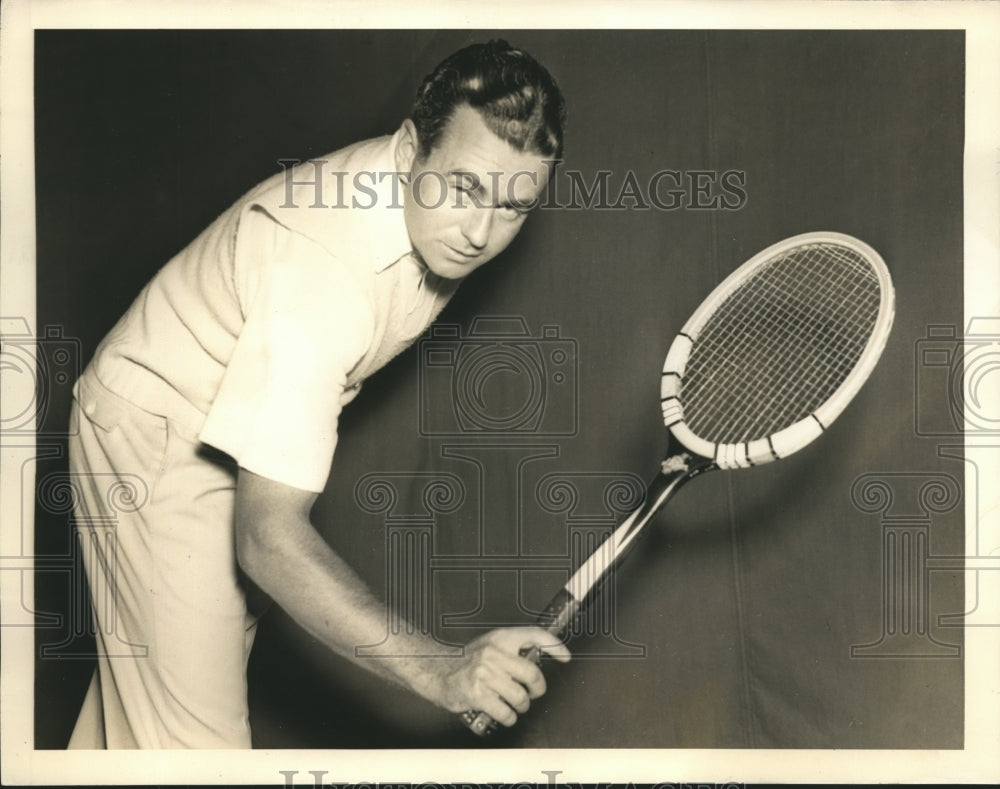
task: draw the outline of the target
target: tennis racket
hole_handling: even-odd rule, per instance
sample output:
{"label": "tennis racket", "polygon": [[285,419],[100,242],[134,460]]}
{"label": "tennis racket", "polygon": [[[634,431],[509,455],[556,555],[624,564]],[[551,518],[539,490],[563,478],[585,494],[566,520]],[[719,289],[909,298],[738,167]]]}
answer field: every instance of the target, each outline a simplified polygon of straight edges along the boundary
{"label": "tennis racket", "polygon": [[[886,344],[894,314],[894,293],[889,273],[881,257],[865,243],[840,233],[818,232],[791,237],[762,251],[730,274],[695,311],[670,346],[662,372],[661,395],[663,418],[670,431],[668,452],[656,477],[649,483],[642,505],[620,524],[571,577],[538,618],[538,625],[564,640],[582,610],[647,525],[681,485],[706,471],[751,467],[786,457],[815,440],[847,406],[874,368]],[[486,713],[470,711],[461,714],[467,726],[480,735],[490,734],[497,725]],[[533,647],[521,654],[539,662],[540,651]]]}

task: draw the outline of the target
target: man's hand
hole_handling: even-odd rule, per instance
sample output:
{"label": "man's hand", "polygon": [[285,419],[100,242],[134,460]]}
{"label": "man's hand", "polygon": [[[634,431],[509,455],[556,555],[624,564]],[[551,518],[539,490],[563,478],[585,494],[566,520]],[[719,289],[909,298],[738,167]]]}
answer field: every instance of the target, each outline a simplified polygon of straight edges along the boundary
{"label": "man's hand", "polygon": [[518,627],[493,630],[467,643],[463,657],[452,660],[440,660],[441,673],[436,677],[438,686],[428,696],[449,711],[457,713],[472,709],[485,712],[504,726],[511,726],[517,721],[517,715],[527,712],[531,701],[544,694],[546,685],[542,670],[530,659],[519,654],[535,646],[561,662],[570,661],[570,653],[565,645],[540,627]]}

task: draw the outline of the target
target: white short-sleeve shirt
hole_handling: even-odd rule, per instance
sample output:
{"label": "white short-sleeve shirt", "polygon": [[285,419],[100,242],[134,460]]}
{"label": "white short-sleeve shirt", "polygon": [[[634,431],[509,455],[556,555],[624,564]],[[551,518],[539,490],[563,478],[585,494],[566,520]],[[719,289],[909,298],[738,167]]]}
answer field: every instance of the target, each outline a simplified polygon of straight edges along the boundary
{"label": "white short-sleeve shirt", "polygon": [[[395,136],[361,143],[322,159],[324,205],[319,207],[316,159],[269,180],[248,194],[156,275],[98,350],[92,369],[106,387],[148,410],[183,420],[204,442],[226,452],[247,470],[300,489],[321,492],[328,478],[336,445],[338,417],[365,379],[419,336],[451,297],[458,283],[434,276],[413,251],[406,230],[396,184],[377,173],[393,173]],[[358,209],[352,209],[350,194],[333,194],[365,168],[376,174],[377,198],[373,200],[368,186]]]}

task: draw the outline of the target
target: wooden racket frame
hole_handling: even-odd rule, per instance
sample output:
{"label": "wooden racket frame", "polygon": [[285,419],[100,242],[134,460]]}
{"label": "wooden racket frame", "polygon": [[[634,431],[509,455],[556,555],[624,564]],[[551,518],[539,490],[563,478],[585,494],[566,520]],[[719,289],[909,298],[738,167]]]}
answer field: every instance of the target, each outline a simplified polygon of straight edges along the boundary
{"label": "wooden racket frame", "polygon": [[[886,344],[894,318],[894,293],[890,275],[882,258],[872,247],[851,236],[832,232],[812,232],[791,237],[766,248],[735,270],[714,289],[683,326],[668,350],[661,377],[661,400],[665,424],[683,445],[700,456],[712,458],[720,468],[737,468],[763,464],[790,455],[810,443],[832,423],[854,397],[874,368]],[[867,344],[854,368],[832,395],[813,412],[775,434],[736,444],[715,443],[697,435],[684,420],[681,392],[686,363],[705,324],[728,297],[754,275],[762,264],[797,247],[824,243],[842,245],[868,261],[879,282],[881,298],[878,315]]]}

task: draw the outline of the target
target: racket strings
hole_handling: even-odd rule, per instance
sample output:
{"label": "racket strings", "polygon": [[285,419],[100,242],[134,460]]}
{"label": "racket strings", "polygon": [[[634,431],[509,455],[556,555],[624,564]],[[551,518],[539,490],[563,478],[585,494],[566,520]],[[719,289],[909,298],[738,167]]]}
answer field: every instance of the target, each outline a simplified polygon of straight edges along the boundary
{"label": "racket strings", "polygon": [[855,366],[865,348],[879,312],[881,294],[879,282],[866,259],[850,248],[831,243],[818,243],[790,250],[766,262],[754,275],[729,294],[698,333],[685,369],[681,392],[685,421],[698,436],[715,443],[736,443],[766,437],[806,417],[834,393]]}
{"label": "racket strings", "polygon": [[[809,292],[804,287],[777,288],[774,276],[763,276],[744,291],[756,300],[758,313],[735,310],[739,306],[739,299],[730,299],[728,315],[719,315],[720,319],[731,318],[725,323],[729,330],[704,335],[715,340],[711,361],[728,361],[702,378],[713,388],[721,384],[720,372],[728,374],[730,385],[739,383],[751,369],[752,353],[755,349],[759,357],[762,348],[770,351],[767,378],[754,384],[732,387],[734,395],[728,399],[728,416],[750,405],[761,409],[757,388],[765,384],[769,397],[763,412],[778,422],[797,421],[786,417],[801,399],[790,396],[789,386],[796,383],[814,385],[824,365],[828,374],[851,365],[837,365],[837,351],[843,347],[837,343],[849,338],[832,332],[815,318],[816,299],[803,310],[803,295],[844,293],[844,278],[827,280],[824,287],[817,290],[813,281]],[[729,341],[730,356],[721,355],[720,341]],[[801,345],[799,354],[786,353],[797,340]],[[717,427],[723,415],[718,413],[709,427]],[[808,255],[803,259],[808,263],[815,263],[815,256]],[[700,391],[689,389],[687,400]],[[761,344],[762,335],[773,348]],[[814,373],[808,380],[800,377],[805,373]],[[845,315],[849,324],[857,316]],[[776,350],[786,351],[774,356]],[[736,326],[735,338],[731,329]]]}
{"label": "racket strings", "polygon": [[[795,325],[800,328],[808,328],[814,333],[825,334],[823,327],[815,324],[809,326],[811,314],[796,305],[801,301],[801,283],[796,283],[799,287],[793,289],[775,290],[773,277],[760,276],[745,285],[740,295],[743,300],[752,299],[759,310],[756,314],[749,313],[740,299],[731,299],[716,317],[716,324],[723,327],[723,331],[704,331],[698,336],[700,361],[714,363],[716,367],[708,366],[709,374],[698,377],[688,373],[688,396],[701,394],[701,389],[708,385],[717,383],[719,375],[727,370],[739,371],[746,362],[752,348],[761,345],[761,331],[771,332],[765,336],[773,339],[775,328],[782,330],[780,341],[790,325]],[[698,365],[695,359],[689,370]]]}
{"label": "racket strings", "polygon": [[[735,346],[736,358],[745,360],[750,351],[747,346],[750,341],[757,341],[753,328],[773,329],[775,321],[780,321],[784,329],[793,327],[800,331],[806,340],[814,340],[803,345],[804,353],[782,356],[783,367],[775,371],[779,378],[768,380],[772,404],[781,408],[770,410],[776,423],[790,424],[802,416],[794,413],[800,402],[791,387],[794,382],[804,383],[800,376],[811,373],[814,377],[811,381],[833,380],[835,388],[845,373],[849,371],[865,344],[852,348],[852,341],[858,338],[843,331],[841,324],[834,326],[818,321],[811,311],[802,307],[803,289],[797,288],[787,292],[771,291],[774,301],[759,300],[762,307],[762,319],[740,334],[741,343]],[[847,286],[845,305],[854,305],[853,313],[842,313],[839,317],[849,326],[854,326],[862,307],[857,298],[864,290],[857,281],[852,285],[843,276],[838,279],[828,280],[829,285],[842,290]],[[734,389],[730,403],[738,411],[753,404],[754,390],[745,385]],[[794,337],[778,336],[782,348],[788,348],[786,343],[794,341]],[[729,372],[740,374],[745,365],[741,364],[734,370],[730,359]],[[721,412],[710,426],[717,430],[723,417]],[[763,282],[747,292],[757,295]],[[717,377],[713,376],[705,381],[717,381]],[[850,363],[845,367],[842,363],[845,359]]]}
{"label": "racket strings", "polygon": [[[835,385],[843,377],[837,373],[851,369],[850,338],[817,321],[811,309],[802,309],[803,291],[799,290],[770,290],[773,300],[761,302],[762,308],[748,325],[745,320],[748,313],[729,317],[744,318],[743,323],[731,322],[739,331],[730,347],[733,357],[721,357],[717,342],[713,361],[724,359],[729,362],[703,378],[706,384],[731,386],[732,396],[728,397],[726,414],[716,413],[715,419],[707,424],[708,430],[717,430],[723,421],[730,423],[733,413],[741,413],[752,405],[758,415],[773,420],[772,424],[790,423],[801,417],[802,387],[806,386],[823,395],[821,383],[833,376]],[[762,348],[767,352],[765,368],[757,358],[756,371],[750,363],[753,350],[759,355]],[[771,278],[764,278],[747,292],[754,293],[762,285],[773,285]],[[760,329],[766,330],[771,347],[761,344]],[[746,374],[757,372],[752,382],[745,381]],[[767,402],[761,402],[761,386],[768,397]],[[727,382],[720,381],[720,372],[730,376]],[[689,391],[689,396],[703,396],[699,390]],[[845,354],[839,353],[846,348],[848,364],[842,364]],[[726,340],[728,335],[724,332],[714,338]],[[837,288],[843,288],[843,282],[831,282]],[[858,316],[845,315],[849,323]],[[800,353],[787,353],[797,348]]]}

